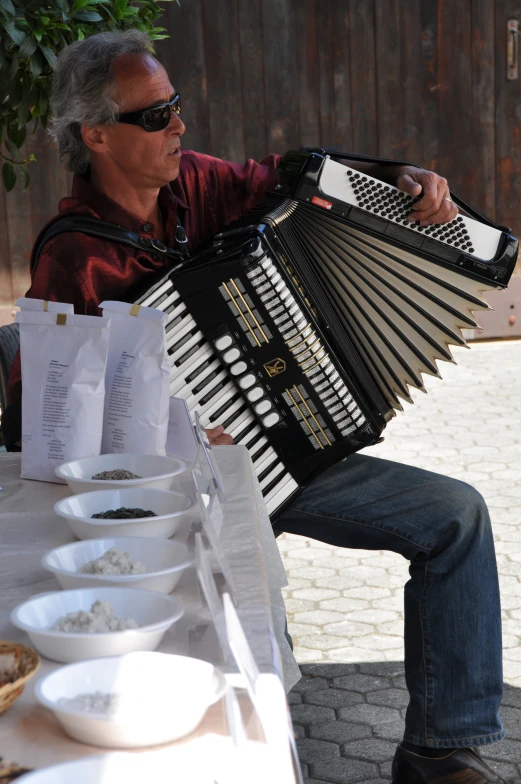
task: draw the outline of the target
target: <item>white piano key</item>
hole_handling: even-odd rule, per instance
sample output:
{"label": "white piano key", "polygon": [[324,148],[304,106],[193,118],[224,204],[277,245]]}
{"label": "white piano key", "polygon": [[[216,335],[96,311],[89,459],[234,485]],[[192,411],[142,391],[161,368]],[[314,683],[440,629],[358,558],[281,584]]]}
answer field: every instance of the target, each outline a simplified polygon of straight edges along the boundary
{"label": "white piano key", "polygon": [[186,310],[188,316],[189,315],[185,305],[182,301],[175,307],[174,307],[167,317],[167,322],[165,328],[168,331],[170,331],[169,328],[170,323],[176,319],[181,313]]}
{"label": "white piano key", "polygon": [[241,438],[236,441],[237,444],[243,445],[248,448],[249,443],[261,432],[262,432],[260,426],[256,425],[250,431]]}
{"label": "white piano key", "polygon": [[274,487],[264,499],[268,513],[271,515],[299,488],[298,484],[289,473],[288,473],[275,488]]}
{"label": "white piano key", "polygon": [[279,464],[272,470],[260,481],[260,486],[262,490],[271,483],[277,476],[281,471],[282,464]]}
{"label": "white piano key", "polygon": [[[176,345],[189,331],[197,326],[195,320],[191,316],[187,315],[175,328],[167,340],[167,349],[170,349]],[[179,349],[179,354],[182,354],[182,348]],[[174,354],[173,352],[170,354],[171,358]],[[175,351],[177,354],[177,349]]]}
{"label": "white piano key", "polygon": [[211,393],[212,389],[219,386],[228,376],[224,370],[216,376],[202,389],[196,393],[192,393],[190,400],[187,401],[189,406],[194,405],[199,401],[203,400]]}
{"label": "white piano key", "polygon": [[[240,398],[234,402],[229,404],[224,411],[219,414],[219,420],[221,420],[215,424],[220,424],[228,419],[236,411],[241,408],[244,404],[244,399]],[[218,406],[217,410],[220,408]]]}
{"label": "white piano key", "polygon": [[[186,378],[196,372],[198,367],[202,366],[206,360],[212,356],[212,348],[206,345],[200,348],[190,359],[188,362],[180,367],[175,387],[180,389],[185,386],[188,386],[191,390],[195,385],[196,387],[198,382],[195,378],[192,382],[187,382]],[[216,365],[217,367],[219,364],[218,360]]]}
{"label": "white piano key", "polygon": [[215,400],[211,400],[203,406],[198,405],[194,407],[194,411],[198,409],[201,419],[204,417],[208,419],[212,416],[213,412],[219,409],[228,400],[236,394],[236,389],[232,382],[229,382],[225,387],[216,394]]}
{"label": "white piano key", "polygon": [[280,469],[284,468],[277,454],[273,448],[269,447],[257,459],[253,459],[253,464],[256,472],[259,474],[266,470],[276,460]]}
{"label": "white piano key", "polygon": [[166,292],[173,288],[173,284],[171,280],[167,280],[163,285],[159,287],[156,291],[144,300],[141,304],[144,307],[153,307],[152,303],[156,301]]}
{"label": "white piano key", "polygon": [[[236,435],[240,435],[243,430],[254,422],[254,418],[249,409],[246,409],[228,429],[228,433],[235,439]],[[248,434],[247,434],[242,437],[240,442],[242,443],[244,439],[248,439],[254,437],[250,434],[254,431],[252,427]]]}

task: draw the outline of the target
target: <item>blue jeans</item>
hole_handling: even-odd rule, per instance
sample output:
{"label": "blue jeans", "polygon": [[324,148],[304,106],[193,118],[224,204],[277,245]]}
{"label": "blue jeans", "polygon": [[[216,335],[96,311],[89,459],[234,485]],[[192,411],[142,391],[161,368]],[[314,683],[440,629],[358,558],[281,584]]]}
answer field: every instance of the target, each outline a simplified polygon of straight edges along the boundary
{"label": "blue jeans", "polygon": [[498,713],[503,689],[500,603],[496,561],[490,520],[485,502],[477,491],[463,482],[405,465],[363,455],[353,455],[326,471],[312,482],[275,523],[278,529],[320,540],[336,546],[374,550],[389,550],[400,554],[410,561],[410,579],[405,586],[405,671],[410,700],[406,716],[404,739],[411,743],[434,748],[478,746],[501,740],[504,736]]}

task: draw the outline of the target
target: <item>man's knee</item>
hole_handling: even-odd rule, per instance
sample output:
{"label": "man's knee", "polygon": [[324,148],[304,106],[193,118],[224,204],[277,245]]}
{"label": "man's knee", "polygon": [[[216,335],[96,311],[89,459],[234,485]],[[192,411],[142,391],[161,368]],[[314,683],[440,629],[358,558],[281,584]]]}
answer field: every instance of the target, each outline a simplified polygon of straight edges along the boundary
{"label": "man's knee", "polygon": [[491,524],[487,506],[484,498],[474,487],[462,481],[446,477],[443,485],[440,503],[440,510],[445,520],[444,532],[449,535],[451,540],[467,540],[476,536],[491,536]]}

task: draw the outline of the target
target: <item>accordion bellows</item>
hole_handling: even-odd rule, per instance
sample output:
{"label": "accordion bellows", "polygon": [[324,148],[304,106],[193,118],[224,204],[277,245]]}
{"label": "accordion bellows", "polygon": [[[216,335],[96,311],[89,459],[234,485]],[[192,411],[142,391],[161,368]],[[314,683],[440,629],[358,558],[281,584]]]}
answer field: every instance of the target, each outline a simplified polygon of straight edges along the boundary
{"label": "accordion bellows", "polygon": [[408,387],[423,389],[422,374],[439,376],[437,360],[454,362],[449,345],[466,345],[461,329],[477,327],[472,312],[489,308],[482,292],[495,288],[402,250],[398,256],[394,246],[349,227],[336,225],[329,215],[311,207],[306,209],[291,200],[285,200],[267,219],[282,230],[288,243],[295,244],[320,282],[344,328],[378,381],[381,391],[391,407],[402,410],[399,398],[412,402]]}

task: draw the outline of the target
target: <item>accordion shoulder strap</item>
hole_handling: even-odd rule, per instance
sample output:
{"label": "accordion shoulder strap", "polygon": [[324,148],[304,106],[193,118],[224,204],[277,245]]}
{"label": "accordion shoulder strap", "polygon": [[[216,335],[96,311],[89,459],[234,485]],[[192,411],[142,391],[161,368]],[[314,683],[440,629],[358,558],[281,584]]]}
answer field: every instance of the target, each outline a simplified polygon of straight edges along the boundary
{"label": "accordion shoulder strap", "polygon": [[91,216],[81,215],[74,215],[61,217],[53,223],[40,235],[32,255],[31,266],[32,272],[46,243],[59,234],[66,232],[77,232],[102,238],[110,241],[127,245],[146,252],[163,254],[173,261],[180,262],[187,258],[188,252],[187,247],[188,243],[184,229],[179,222],[176,233],[176,248],[170,248],[158,239],[145,237],[115,224],[98,219]]}

